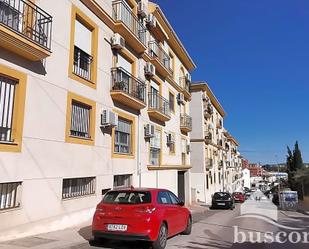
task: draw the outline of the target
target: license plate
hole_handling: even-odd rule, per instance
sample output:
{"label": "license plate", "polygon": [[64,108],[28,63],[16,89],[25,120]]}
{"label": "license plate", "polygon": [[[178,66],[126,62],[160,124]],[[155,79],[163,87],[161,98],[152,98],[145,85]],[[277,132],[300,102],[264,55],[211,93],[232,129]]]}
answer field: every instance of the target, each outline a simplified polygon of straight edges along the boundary
{"label": "license plate", "polygon": [[107,226],[107,230],[110,231],[126,231],[127,229],[127,225],[113,224],[108,224]]}
{"label": "license plate", "polygon": [[224,203],[217,203],[218,205],[223,206],[226,204]]}

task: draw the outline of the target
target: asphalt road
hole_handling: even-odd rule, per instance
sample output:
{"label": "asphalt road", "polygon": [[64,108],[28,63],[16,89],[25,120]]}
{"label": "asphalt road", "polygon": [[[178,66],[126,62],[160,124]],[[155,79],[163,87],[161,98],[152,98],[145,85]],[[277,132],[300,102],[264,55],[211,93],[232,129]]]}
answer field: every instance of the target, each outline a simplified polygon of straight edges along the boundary
{"label": "asphalt road", "polygon": [[[246,248],[279,248],[296,249],[309,248],[309,216],[294,212],[281,212],[267,199],[256,201],[254,196],[262,196],[261,191],[254,194],[251,200],[247,200],[244,204],[237,204],[235,210],[208,210],[204,213],[193,213],[193,220],[194,222],[191,235],[178,235],[168,240],[166,249],[186,248],[191,249],[195,249],[212,248],[216,249],[235,248],[245,249]],[[43,249],[102,249],[106,248],[113,249],[133,249],[150,248],[149,243],[139,242],[108,241],[103,244],[93,243],[91,233],[91,227],[88,225],[81,228],[63,230],[12,241],[0,243],[0,249],[22,249],[26,248]]]}
{"label": "asphalt road", "polygon": [[[178,235],[168,240],[167,249],[186,248],[191,249],[214,248],[218,249],[231,248],[295,248],[299,249],[304,248],[309,248],[309,217],[296,215],[292,218],[277,211],[277,208],[268,200],[255,201],[255,196],[251,200],[247,200],[244,204],[237,204],[235,210],[210,210],[203,214],[195,214],[192,234],[188,236],[184,235]],[[150,248],[148,244],[139,242],[109,242],[104,244],[89,245],[88,243],[70,249],[97,249],[102,248],[125,249],[129,249]],[[256,193],[255,195],[260,195],[260,193]],[[303,229],[306,225],[307,229]]]}

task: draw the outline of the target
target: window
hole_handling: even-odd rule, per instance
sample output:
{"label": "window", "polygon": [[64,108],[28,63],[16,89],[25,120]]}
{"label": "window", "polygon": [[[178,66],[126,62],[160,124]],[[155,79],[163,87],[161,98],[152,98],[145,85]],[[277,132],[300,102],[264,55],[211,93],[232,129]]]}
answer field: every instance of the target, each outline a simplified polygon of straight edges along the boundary
{"label": "window", "polygon": [[70,51],[71,53],[69,69],[69,76],[74,79],[91,87],[95,88],[96,86],[97,68],[97,58],[98,36],[98,28],[96,24],[90,20],[91,19],[74,6],[73,6],[72,10],[71,25],[71,38]]}
{"label": "window", "polygon": [[118,124],[115,129],[115,140],[114,151],[115,153],[126,154],[131,154],[131,139],[132,127],[132,123],[133,122],[122,119],[119,118],[118,123]]}
{"label": "window", "polygon": [[20,197],[21,189],[21,182],[10,182],[8,183],[0,183],[0,210],[15,208],[19,207],[20,206],[20,202],[21,196]]}
{"label": "window", "polygon": [[13,124],[13,109],[15,97],[15,87],[18,82],[15,80],[8,78],[4,77],[0,75],[0,142],[13,142],[12,132]]}
{"label": "window", "polygon": [[218,172],[218,176],[219,184],[221,184],[221,176],[220,172]]}
{"label": "window", "polygon": [[175,95],[173,93],[169,92],[169,102],[170,112],[176,113],[175,112]]}
{"label": "window", "polygon": [[114,187],[129,187],[131,186],[131,182],[132,176],[131,174],[126,174],[128,175],[115,175],[114,178]]}
{"label": "window", "polygon": [[130,191],[111,191],[107,193],[106,194],[103,199],[103,203],[114,204],[140,204],[151,203],[151,194],[150,192]]}
{"label": "window", "polygon": [[154,137],[150,138],[150,164],[152,165],[156,165],[156,166],[160,165],[160,161],[161,145],[161,132],[159,129],[155,129],[155,132]]}
{"label": "window", "polygon": [[182,165],[186,165],[186,161],[187,147],[187,143],[185,139],[182,139],[181,142],[182,151],[181,152],[181,159],[182,161],[181,160]]}
{"label": "window", "polygon": [[91,106],[86,105],[77,101],[73,100],[72,102],[71,123],[70,135],[73,136],[83,138],[87,138],[87,139],[91,138],[90,129],[90,118]]}
{"label": "window", "polygon": [[0,64],[0,151],[13,152],[21,152],[23,126],[24,110],[25,100],[26,84],[27,76],[23,73],[17,71]]}
{"label": "window", "polygon": [[67,109],[66,138],[66,142],[83,144],[90,145],[94,145],[95,125],[95,115],[96,103],[95,102],[78,95],[69,92],[67,99],[68,104]]}
{"label": "window", "polygon": [[160,204],[171,204],[172,202],[170,198],[170,194],[169,196],[168,192],[164,191],[160,191],[158,194],[157,198],[157,202]]}
{"label": "window", "polygon": [[170,200],[171,198],[171,203],[174,205],[178,205],[178,204],[180,201],[179,200],[173,193],[169,192]]}
{"label": "window", "polygon": [[209,175],[207,173],[206,178],[206,188],[209,189]]}
{"label": "window", "polygon": [[95,177],[87,177],[83,178],[77,178],[63,179],[62,194],[62,199],[65,199],[77,197],[94,194],[95,192]]}

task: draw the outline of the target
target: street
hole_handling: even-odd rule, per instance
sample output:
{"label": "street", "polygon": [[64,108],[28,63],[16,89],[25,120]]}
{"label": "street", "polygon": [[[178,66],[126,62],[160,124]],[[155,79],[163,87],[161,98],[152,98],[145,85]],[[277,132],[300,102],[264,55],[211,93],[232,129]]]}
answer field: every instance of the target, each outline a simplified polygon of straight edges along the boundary
{"label": "street", "polygon": [[[229,248],[308,248],[308,244],[297,241],[299,239],[295,231],[299,231],[299,234],[305,235],[304,241],[308,241],[308,237],[309,216],[295,212],[278,212],[278,222],[269,223],[267,217],[263,219],[256,217],[244,217],[253,210],[260,210],[259,207],[262,207],[263,216],[270,216],[273,206],[270,200],[264,199],[257,202],[254,196],[243,204],[236,204],[235,210],[208,210],[203,213],[193,213],[194,223],[191,236],[180,235],[169,238],[166,249],[187,248],[191,249],[208,248],[219,248],[217,249]],[[0,248],[7,249],[39,248],[54,249],[100,249],[104,248],[119,249],[130,249],[149,248],[148,244],[144,242],[132,242],[110,241],[100,244],[92,240],[90,225],[73,231],[71,230],[66,230],[13,241],[0,243]],[[285,239],[282,232],[295,233],[284,243],[279,243]],[[266,242],[270,242],[271,237],[264,235],[267,233],[273,233],[274,240],[278,242],[268,243],[261,243],[267,238]],[[258,241],[260,243],[251,243]],[[241,243],[233,243],[237,241]],[[296,241],[298,243],[291,243]]]}

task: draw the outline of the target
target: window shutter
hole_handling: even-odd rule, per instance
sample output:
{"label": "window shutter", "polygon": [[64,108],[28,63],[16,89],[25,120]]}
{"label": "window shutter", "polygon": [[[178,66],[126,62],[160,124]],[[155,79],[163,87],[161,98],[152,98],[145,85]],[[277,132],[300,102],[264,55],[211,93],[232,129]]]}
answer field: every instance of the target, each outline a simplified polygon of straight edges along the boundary
{"label": "window shutter", "polygon": [[93,53],[91,53],[92,31],[90,30],[85,26],[77,20],[75,20],[75,30],[74,45],[76,46],[85,52],[90,55]]}

